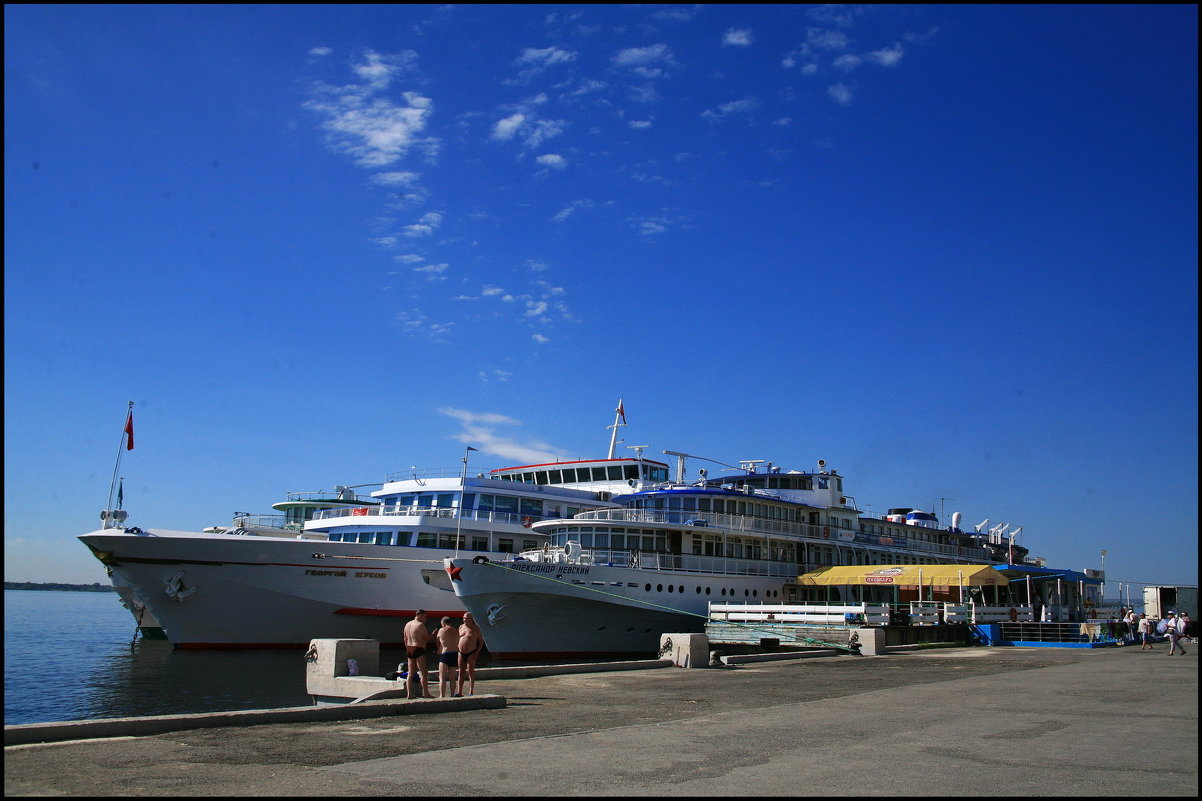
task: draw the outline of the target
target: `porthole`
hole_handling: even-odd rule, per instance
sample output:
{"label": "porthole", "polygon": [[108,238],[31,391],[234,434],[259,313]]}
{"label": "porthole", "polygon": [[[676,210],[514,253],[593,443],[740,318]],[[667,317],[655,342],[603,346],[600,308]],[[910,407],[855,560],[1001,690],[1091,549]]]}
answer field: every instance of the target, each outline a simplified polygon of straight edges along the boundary
{"label": "porthole", "polygon": [[711,588],[707,586],[705,589],[705,594],[708,595],[711,593]]}
{"label": "porthole", "polygon": [[683,594],[685,591],[685,587],[681,584],[678,588],[678,592]]}
{"label": "porthole", "polygon": [[754,597],[758,597],[758,590],[753,590],[752,592],[752,596]]}
{"label": "porthole", "polygon": [[724,596],[726,595],[726,590],[727,589],[723,588],[721,590],[721,595]]}
{"label": "porthole", "polygon": [[747,597],[750,595],[750,591],[747,589],[745,589],[744,592],[745,597]]}
{"label": "porthole", "polygon": [[648,582],[646,585],[645,583],[645,591],[649,591],[651,590],[651,586]]}
{"label": "porthole", "polygon": [[663,585],[661,585],[663,584],[657,585],[656,590],[658,592],[662,592],[663,590]]}
{"label": "porthole", "polygon": [[674,588],[675,589],[673,585],[668,585],[668,592],[670,593],[674,592]]}
{"label": "porthole", "polygon": [[696,592],[699,596],[701,594],[702,590],[700,586],[697,586],[696,588]]}

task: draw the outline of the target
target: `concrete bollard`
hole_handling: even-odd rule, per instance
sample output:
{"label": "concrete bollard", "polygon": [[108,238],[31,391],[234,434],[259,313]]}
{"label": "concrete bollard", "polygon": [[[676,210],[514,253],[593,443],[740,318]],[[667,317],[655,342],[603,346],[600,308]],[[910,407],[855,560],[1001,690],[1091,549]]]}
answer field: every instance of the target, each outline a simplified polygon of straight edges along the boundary
{"label": "concrete bollard", "polygon": [[710,666],[709,644],[708,637],[702,633],[674,633],[661,635],[660,646],[660,655],[662,659],[670,659],[675,666],[687,668],[701,668]]}
{"label": "concrete bollard", "polygon": [[881,655],[885,653],[885,632],[882,628],[876,627],[869,627],[854,630],[860,645],[859,654],[869,656]]}

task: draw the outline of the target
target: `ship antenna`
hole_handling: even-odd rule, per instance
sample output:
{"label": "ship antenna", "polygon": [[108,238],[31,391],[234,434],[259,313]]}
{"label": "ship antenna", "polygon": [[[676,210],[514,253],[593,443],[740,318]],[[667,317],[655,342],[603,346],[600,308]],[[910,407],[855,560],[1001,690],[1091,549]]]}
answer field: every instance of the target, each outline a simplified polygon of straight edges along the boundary
{"label": "ship antenna", "polygon": [[612,428],[612,434],[607,459],[614,459],[617,440],[618,427],[627,425],[624,413],[623,399],[620,398],[618,405],[615,411],[615,419],[613,424],[607,428]]}

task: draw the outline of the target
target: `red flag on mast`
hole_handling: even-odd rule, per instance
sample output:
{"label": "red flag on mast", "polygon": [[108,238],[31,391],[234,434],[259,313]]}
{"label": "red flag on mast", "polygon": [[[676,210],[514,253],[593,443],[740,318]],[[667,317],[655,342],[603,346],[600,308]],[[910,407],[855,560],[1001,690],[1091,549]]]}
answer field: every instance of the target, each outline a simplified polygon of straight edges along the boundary
{"label": "red flag on mast", "polygon": [[132,450],[134,447],[134,438],[132,412],[132,408],[128,413],[124,431],[127,436],[127,450]]}
{"label": "red flag on mast", "polygon": [[626,423],[626,419],[625,417],[623,403],[622,399],[620,399],[619,404],[616,410],[621,419],[622,423]]}

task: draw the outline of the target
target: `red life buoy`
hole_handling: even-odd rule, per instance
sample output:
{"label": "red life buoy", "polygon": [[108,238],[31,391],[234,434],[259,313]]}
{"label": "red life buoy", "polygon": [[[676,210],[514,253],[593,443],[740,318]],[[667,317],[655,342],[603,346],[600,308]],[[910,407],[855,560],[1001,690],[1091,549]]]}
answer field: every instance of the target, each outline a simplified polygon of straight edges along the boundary
{"label": "red life buoy", "polygon": [[823,531],[824,538],[829,538],[830,536],[830,532],[829,527],[824,527],[824,533]]}
{"label": "red life buoy", "polygon": [[527,528],[530,528],[533,522],[533,518],[529,516],[525,516],[522,520],[522,525]]}
{"label": "red life buoy", "polygon": [[1017,609],[1012,607],[1009,611],[1009,616],[1012,621],[1017,621],[1018,617],[1018,613]]}

